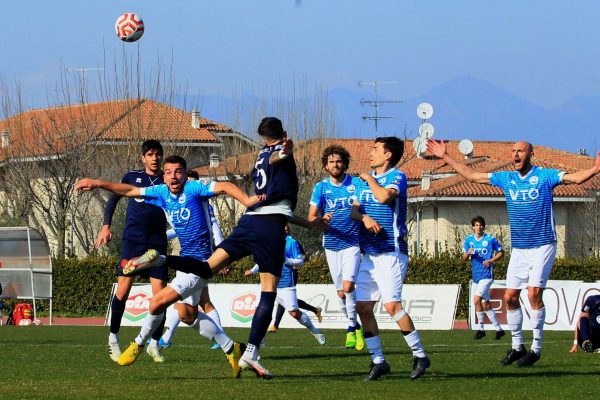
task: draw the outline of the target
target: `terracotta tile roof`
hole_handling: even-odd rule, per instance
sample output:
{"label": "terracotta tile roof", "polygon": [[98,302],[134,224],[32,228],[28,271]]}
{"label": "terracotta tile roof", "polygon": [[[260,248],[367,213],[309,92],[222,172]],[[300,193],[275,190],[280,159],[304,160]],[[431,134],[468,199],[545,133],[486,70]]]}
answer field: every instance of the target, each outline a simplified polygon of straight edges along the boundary
{"label": "terracotta tile roof", "polygon": [[[432,181],[429,191],[422,191],[420,185],[409,188],[409,197],[427,197],[499,197],[504,196],[499,189],[488,185],[474,184],[466,181],[444,162],[434,157],[417,158],[415,153],[412,140],[405,140],[405,153],[398,167],[406,174],[408,181],[420,181],[424,171],[436,174],[449,174],[456,175]],[[295,151],[295,157],[301,173],[322,173],[320,158],[322,149],[331,144],[338,144],[343,146],[350,152],[351,158],[349,173],[356,175],[370,170],[368,156],[373,144],[372,139],[323,139],[297,143]],[[475,141],[473,159],[466,159],[458,150],[458,141],[448,141],[449,154],[479,171],[488,172],[512,169],[511,153],[512,142]],[[534,146],[534,163],[542,167],[559,169],[569,172],[591,167],[594,163],[594,159],[588,156],[578,155],[542,146]],[[216,168],[200,167],[196,169],[201,176],[222,176],[227,174],[246,175],[250,173],[256,158],[256,153],[248,153],[240,156],[226,159]],[[600,190],[600,174],[583,185],[562,185],[556,188],[554,192],[556,197],[582,197],[586,195],[586,191],[591,189]]]}
{"label": "terracotta tile roof", "polygon": [[141,140],[152,137],[165,141],[197,143],[217,143],[221,141],[214,133],[234,131],[225,125],[200,117],[200,128],[191,127],[191,113],[162,103],[147,99],[139,100],[119,100],[96,103],[88,103],[66,106],[29,110],[0,121],[0,131],[8,129],[10,133],[10,143],[13,150],[21,148],[21,156],[42,156],[59,154],[71,147],[91,142],[120,142],[128,140]]}

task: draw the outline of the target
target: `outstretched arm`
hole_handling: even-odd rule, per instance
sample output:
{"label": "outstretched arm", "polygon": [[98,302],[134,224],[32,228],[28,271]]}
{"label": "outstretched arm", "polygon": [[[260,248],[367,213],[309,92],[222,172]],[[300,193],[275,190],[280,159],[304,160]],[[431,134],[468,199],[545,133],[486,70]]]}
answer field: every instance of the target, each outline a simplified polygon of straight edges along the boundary
{"label": "outstretched arm", "polygon": [[226,194],[239,202],[245,206],[249,207],[261,201],[266,197],[264,195],[256,196],[249,196],[245,193],[237,186],[229,182],[217,182],[214,187],[214,191],[216,195],[222,194]]}
{"label": "outstretched arm", "polygon": [[600,151],[599,151],[596,158],[595,165],[591,168],[568,174],[565,174],[562,179],[563,184],[580,184],[585,182],[590,179],[597,174],[600,173]]}
{"label": "outstretched arm", "polygon": [[89,191],[100,188],[122,196],[129,197],[141,197],[141,193],[139,188],[135,186],[123,183],[113,182],[95,179],[85,178],[80,181],[76,184],[75,189],[79,191]]}
{"label": "outstretched arm", "polygon": [[427,148],[428,152],[441,159],[453,168],[459,174],[471,182],[485,184],[491,184],[488,175],[489,174],[476,171],[470,167],[459,162],[450,156],[447,152],[446,144],[442,139],[440,142],[430,139],[427,142]]}

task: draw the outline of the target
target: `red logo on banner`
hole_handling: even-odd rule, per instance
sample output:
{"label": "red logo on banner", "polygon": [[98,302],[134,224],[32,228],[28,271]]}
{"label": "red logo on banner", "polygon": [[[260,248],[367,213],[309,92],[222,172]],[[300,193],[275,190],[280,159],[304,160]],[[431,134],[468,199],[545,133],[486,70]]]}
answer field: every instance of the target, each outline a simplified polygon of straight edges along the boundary
{"label": "red logo on banner", "polygon": [[151,296],[145,293],[141,292],[129,296],[126,302],[124,317],[132,321],[137,321],[143,319],[148,313]]}
{"label": "red logo on banner", "polygon": [[257,304],[257,296],[253,293],[246,293],[233,298],[231,305],[231,316],[235,319],[241,322],[248,322],[252,320]]}

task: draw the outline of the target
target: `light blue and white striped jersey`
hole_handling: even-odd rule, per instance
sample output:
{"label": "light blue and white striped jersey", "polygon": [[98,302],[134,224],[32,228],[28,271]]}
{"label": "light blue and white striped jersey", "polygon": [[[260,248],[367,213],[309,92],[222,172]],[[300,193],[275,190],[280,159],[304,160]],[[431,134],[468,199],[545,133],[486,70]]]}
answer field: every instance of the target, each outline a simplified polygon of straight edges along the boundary
{"label": "light blue and white striped jersey", "polygon": [[478,241],[474,234],[467,236],[464,243],[464,252],[468,253],[470,248],[473,248],[473,253],[471,256],[472,274],[472,278],[475,283],[477,283],[482,279],[493,279],[493,265],[486,267],[483,262],[490,259],[494,256],[494,252],[498,252],[502,251],[502,247],[498,241],[491,235],[484,233]]}
{"label": "light blue and white striped jersey", "polygon": [[504,191],[508,212],[512,247],[523,249],[536,248],[557,241],[552,205],[553,198],[552,189],[560,184],[565,172],[553,169],[548,169],[535,166],[522,178],[518,171],[503,171],[488,174],[491,184],[498,187]]}
{"label": "light blue and white striped jersey", "polygon": [[147,202],[161,207],[165,212],[169,222],[176,232],[181,247],[180,256],[191,256],[203,260],[207,260],[214,250],[211,229],[211,224],[208,207],[208,199],[215,196],[214,191],[215,182],[209,181],[195,180],[197,181],[186,181],[182,192],[173,195],[165,184],[140,189]]}
{"label": "light blue and white striped jersey", "polygon": [[296,266],[298,266],[298,260],[301,260],[303,255],[301,251],[298,242],[290,235],[286,235],[285,255],[286,263],[283,266],[282,273],[278,284],[278,288],[282,288],[295,287],[296,285],[293,266],[289,265],[287,261],[291,259]]}
{"label": "light blue and white striped jersey", "polygon": [[362,182],[358,177],[354,177],[346,174],[343,182],[339,185],[332,182],[330,177],[316,184],[313,190],[310,202],[310,205],[314,206],[321,210],[323,215],[332,212],[334,213],[329,224],[329,228],[323,233],[323,247],[328,250],[339,251],[350,247],[359,246],[358,231],[359,233],[359,223],[350,218],[354,195],[357,188]]}
{"label": "light blue and white striped jersey", "polygon": [[397,251],[408,254],[408,248],[405,239],[407,232],[406,224],[407,206],[407,181],[405,175],[395,167],[378,176],[372,171],[370,173],[384,189],[395,189],[398,193],[397,197],[389,204],[382,204],[376,199],[367,183],[362,181],[357,189],[355,200],[360,204],[361,213],[366,214],[375,220],[383,229],[377,236],[370,232],[361,224],[359,234],[360,245],[362,251],[375,254]]}

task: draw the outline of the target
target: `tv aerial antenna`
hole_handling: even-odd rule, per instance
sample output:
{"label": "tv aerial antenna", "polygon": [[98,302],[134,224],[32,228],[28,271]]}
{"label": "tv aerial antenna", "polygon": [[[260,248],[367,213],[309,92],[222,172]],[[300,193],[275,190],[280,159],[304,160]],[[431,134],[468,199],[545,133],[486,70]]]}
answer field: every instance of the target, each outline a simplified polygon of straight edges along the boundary
{"label": "tv aerial antenna", "polygon": [[422,158],[425,154],[426,150],[426,146],[427,140],[431,138],[435,131],[434,126],[428,121],[433,115],[433,106],[429,103],[424,102],[418,105],[416,110],[417,116],[421,119],[421,123],[419,127],[419,136],[413,142],[413,147],[418,158]]}
{"label": "tv aerial antenna", "polygon": [[398,84],[398,81],[373,81],[367,82],[359,81],[358,85],[362,87],[365,86],[373,86],[374,90],[375,99],[371,100],[361,99],[360,104],[364,106],[369,106],[374,108],[374,115],[363,115],[362,118],[364,120],[369,120],[374,121],[375,128],[375,132],[378,132],[378,124],[379,120],[385,119],[389,119],[398,118],[395,116],[382,116],[379,114],[379,110],[383,104],[397,103],[401,103],[403,100],[380,100],[378,92],[379,85],[388,84]]}

